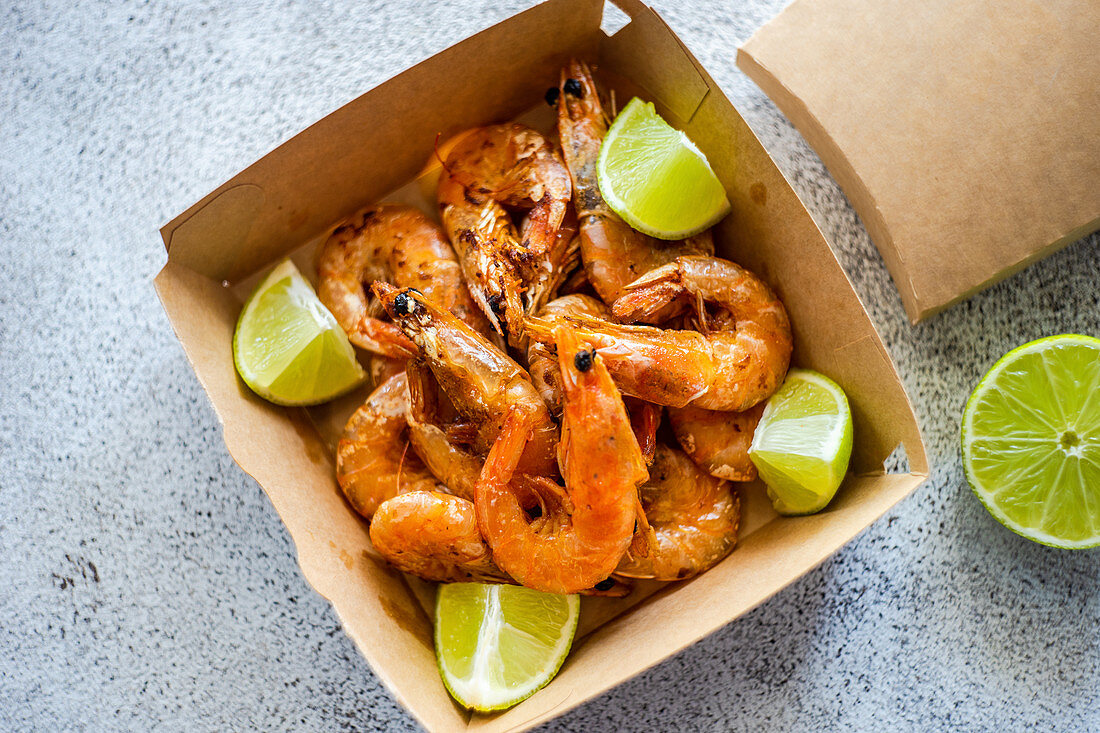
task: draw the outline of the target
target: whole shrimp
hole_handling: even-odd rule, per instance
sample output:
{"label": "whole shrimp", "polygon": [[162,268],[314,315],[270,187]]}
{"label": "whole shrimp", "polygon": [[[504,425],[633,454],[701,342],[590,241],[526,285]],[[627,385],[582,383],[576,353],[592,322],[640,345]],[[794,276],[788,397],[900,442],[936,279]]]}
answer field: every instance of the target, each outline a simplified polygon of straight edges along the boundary
{"label": "whole shrimp", "polygon": [[394,324],[379,320],[381,312],[369,302],[366,288],[375,280],[392,282],[400,286],[419,288],[430,298],[483,334],[492,333],[491,328],[471,299],[464,285],[460,266],[442,230],[418,210],[405,206],[385,205],[361,210],[335,230],[320,250],[318,262],[318,295],[324,305],[330,310],[356,346],[392,357],[406,357],[416,349]]}
{"label": "whole shrimp", "polygon": [[411,451],[405,451],[406,409],[406,376],[402,373],[388,379],[375,389],[348,421],[336,450],[336,471],[338,483],[352,507],[369,520],[384,501],[403,492],[423,489],[434,490],[440,487],[438,481]]}
{"label": "whole shrimp", "polygon": [[[613,314],[623,321],[633,321],[661,310],[679,299],[691,304],[716,303],[724,312],[715,324],[723,327],[703,333],[693,330],[669,330],[646,326],[623,325],[591,316],[559,316],[527,319],[527,332],[536,340],[550,343],[555,325],[566,321],[578,329],[579,337],[596,346],[619,386],[625,393],[656,404],[679,408],[691,404],[704,409],[743,412],[774,393],[787,371],[793,342],[786,310],[770,288],[750,272],[731,262],[713,257],[683,256],[650,272],[627,286],[627,293],[613,305]],[[700,306],[699,319],[705,322],[706,315]]]}
{"label": "whole shrimp", "polygon": [[681,408],[669,408],[669,422],[678,441],[685,452],[698,466],[717,478],[740,482],[756,480],[758,470],[749,458],[748,453],[756,426],[761,418],[766,403],[762,402],[744,412],[726,412],[707,410],[691,405]]}
{"label": "whole shrimp", "polygon": [[631,550],[624,555],[615,570],[616,575],[669,581],[683,579],[707,570],[729,554],[735,545],[739,520],[739,498],[731,490],[729,483],[704,473],[683,452],[658,444],[649,479],[639,490],[640,499],[655,538],[649,542],[647,553],[643,556]]}
{"label": "whole shrimp", "polygon": [[[520,295],[526,291],[528,313],[544,303],[569,258],[571,232],[561,232],[572,193],[569,173],[545,137],[531,128],[515,123],[477,128],[465,134],[446,157],[437,196],[444,225],[460,257],[471,294],[498,333],[506,336],[515,347],[522,344],[522,313],[526,310]],[[529,211],[518,233],[505,207]]]}
{"label": "whole shrimp", "polygon": [[481,537],[473,503],[466,499],[437,491],[417,490],[396,496],[382,503],[372,519],[369,531],[371,540],[376,550],[398,569],[425,579],[440,582],[511,582],[510,578],[493,564],[490,548]]}
{"label": "whole shrimp", "polygon": [[434,375],[440,389],[468,425],[470,451],[478,455],[485,455],[496,440],[508,414],[516,410],[527,417],[533,432],[520,461],[521,471],[539,475],[551,475],[555,466],[554,452],[558,431],[545,404],[524,369],[484,337],[413,289],[400,289],[378,281],[374,286],[374,292],[392,319],[417,346],[419,354]]}
{"label": "whole shrimp", "polygon": [[[565,397],[559,459],[565,483],[564,489],[543,476],[519,476],[518,465],[534,426],[526,413],[513,409],[486,460],[476,490],[475,501],[479,528],[491,547],[496,564],[523,585],[543,591],[566,594],[581,591],[607,579],[631,542],[639,508],[637,487],[648,475],[619,393],[601,359],[570,328],[562,326],[554,332]],[[533,522],[521,504],[518,489],[538,496],[541,502],[541,514]]]}
{"label": "whole shrimp", "polygon": [[[608,305],[621,296],[625,286],[647,272],[682,255],[711,255],[715,251],[710,231],[677,242],[661,241],[633,229],[613,212],[600,194],[597,178],[597,162],[602,141],[607,131],[607,123],[591,73],[586,64],[573,60],[561,73],[557,103],[558,126],[564,159],[572,179],[575,205],[580,225],[580,249],[587,277],[598,294]],[[675,314],[672,310],[661,314],[662,321]]]}

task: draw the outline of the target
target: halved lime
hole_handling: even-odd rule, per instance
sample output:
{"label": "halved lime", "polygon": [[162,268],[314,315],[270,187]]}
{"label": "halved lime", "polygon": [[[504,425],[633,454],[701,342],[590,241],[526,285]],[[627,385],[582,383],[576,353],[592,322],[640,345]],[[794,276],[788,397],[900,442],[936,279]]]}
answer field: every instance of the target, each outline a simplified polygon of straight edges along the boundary
{"label": "halved lime", "polygon": [[437,594],[435,621],[435,646],[442,679],[454,698],[465,707],[480,711],[500,710],[515,705],[545,685],[554,677],[569,652],[579,617],[579,596],[549,594],[518,586],[492,584],[457,583],[440,585]]}
{"label": "halved lime", "polygon": [[358,362],[353,348],[336,320],[320,301],[312,288],[290,260],[279,264],[255,289],[245,304],[239,317],[233,340],[234,361],[239,375],[252,390],[265,399],[281,405],[311,405],[328,401],[360,385],[368,376]]}
{"label": "halved lime", "polygon": [[853,443],[852,417],[846,395],[835,382],[815,371],[792,368],[783,384],[769,400],[754,435],[749,454],[767,488],[774,507],[781,514],[792,515],[810,514],[821,510],[831,501],[846,474]]}
{"label": "halved lime", "polygon": [[656,113],[653,105],[634,97],[614,120],[601,146],[597,167],[597,174],[600,193],[613,211],[634,228],[655,237],[668,240],[681,239],[707,229],[727,214],[730,206],[725,190],[711,168],[706,158],[685,134],[672,127]]}
{"label": "halved lime", "polygon": [[1100,338],[1069,334],[1040,339],[1014,349],[999,360],[981,380],[967,402],[962,421],[962,452],[964,471],[972,489],[993,516],[1011,530],[1039,543],[1072,549],[1100,546]]}

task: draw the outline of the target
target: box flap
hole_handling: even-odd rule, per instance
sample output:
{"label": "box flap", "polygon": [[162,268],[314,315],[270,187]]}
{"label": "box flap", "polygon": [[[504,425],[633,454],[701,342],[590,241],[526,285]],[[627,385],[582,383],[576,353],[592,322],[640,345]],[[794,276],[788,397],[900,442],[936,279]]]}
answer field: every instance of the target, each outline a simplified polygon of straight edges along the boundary
{"label": "box flap", "polygon": [[1044,4],[1027,0],[930,0],[918,3],[883,3],[876,0],[798,0],[756,33],[738,52],[738,65],[762,87],[814,147],[858,211],[892,274],[913,322],[935,313],[1100,227],[1100,59],[1094,30],[1100,26],[1100,4],[1092,0],[1055,0]]}

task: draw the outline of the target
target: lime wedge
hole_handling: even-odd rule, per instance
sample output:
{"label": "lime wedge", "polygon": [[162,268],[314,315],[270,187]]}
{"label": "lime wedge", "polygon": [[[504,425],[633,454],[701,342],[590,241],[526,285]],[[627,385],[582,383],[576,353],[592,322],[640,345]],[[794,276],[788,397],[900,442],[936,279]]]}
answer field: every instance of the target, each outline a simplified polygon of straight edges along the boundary
{"label": "lime wedge", "polygon": [[311,405],[328,401],[360,385],[367,376],[357,361],[354,350],[337,321],[322,304],[309,284],[290,260],[279,264],[255,289],[243,307],[234,333],[233,352],[236,369],[243,380],[258,396],[280,405]]}
{"label": "lime wedge", "polygon": [[852,449],[853,435],[852,417],[846,395],[836,383],[815,371],[792,368],[783,384],[769,400],[754,435],[748,455],[766,484],[774,507],[781,514],[792,515],[810,514],[821,510],[832,500],[846,473]]}
{"label": "lime wedge", "polygon": [[500,710],[517,704],[548,683],[556,674],[570,649],[579,616],[579,596],[549,594],[518,586],[492,584],[457,583],[439,585],[435,618],[435,647],[441,676],[452,696],[465,707],[480,711]]}
{"label": "lime wedge", "polygon": [[634,97],[614,120],[601,146],[597,166],[597,174],[600,193],[613,211],[634,228],[660,239],[681,239],[707,229],[727,214],[731,208],[725,190],[711,168],[706,158],[684,133],[673,128],[656,113],[653,105]]}
{"label": "lime wedge", "polygon": [[962,422],[962,451],[964,471],[973,491],[996,519],[1013,531],[1041,544],[1073,549],[1100,546],[1100,339],[1079,335],[1059,335],[1027,343],[1007,353],[984,376],[967,401]]}

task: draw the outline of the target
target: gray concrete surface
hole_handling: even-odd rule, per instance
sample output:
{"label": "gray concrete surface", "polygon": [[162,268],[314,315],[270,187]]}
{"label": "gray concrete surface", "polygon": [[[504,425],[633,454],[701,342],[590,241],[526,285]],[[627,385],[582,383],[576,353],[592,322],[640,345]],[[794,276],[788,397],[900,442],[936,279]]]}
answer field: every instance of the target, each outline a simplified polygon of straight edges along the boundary
{"label": "gray concrete surface", "polygon": [[[15,3],[0,13],[0,730],[399,730],[415,728],[344,636],[331,609],[300,578],[292,545],[259,487],[229,460],[213,413],[150,287],[166,257],[156,232],[162,223],[280,142],[392,74],[523,7],[527,2],[234,3],[211,0],[193,3]],[[1065,331],[1100,333],[1097,281],[1098,237],[1092,236],[918,328],[909,326],[881,259],[845,198],[803,139],[734,65],[734,48],[782,7],[782,0],[654,4],[706,65],[770,149],[835,248],[898,365],[922,423],[935,472],[930,482],[830,560],[759,608],[691,648],[548,726],[563,731],[670,729],[1100,730],[1100,552],[1067,553],[1039,547],[1004,530],[990,518],[964,485],[958,455],[958,419],[967,393],[997,356],[1028,339]]]}

